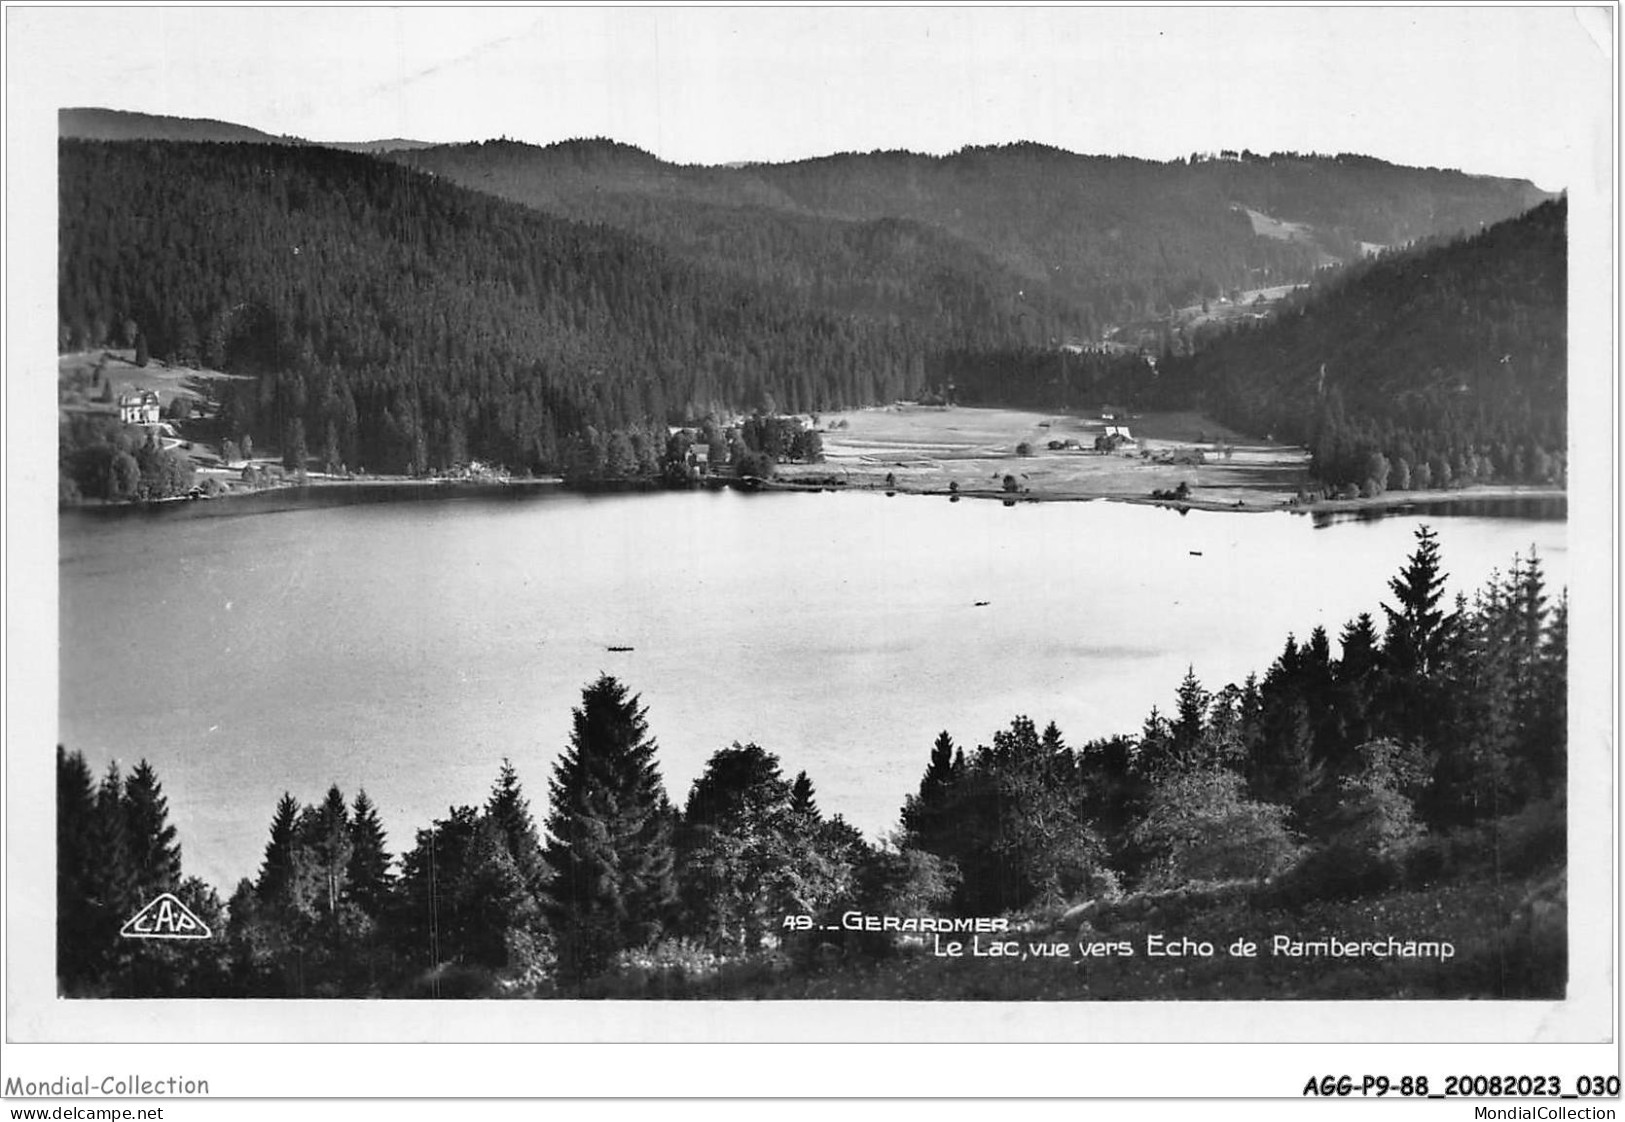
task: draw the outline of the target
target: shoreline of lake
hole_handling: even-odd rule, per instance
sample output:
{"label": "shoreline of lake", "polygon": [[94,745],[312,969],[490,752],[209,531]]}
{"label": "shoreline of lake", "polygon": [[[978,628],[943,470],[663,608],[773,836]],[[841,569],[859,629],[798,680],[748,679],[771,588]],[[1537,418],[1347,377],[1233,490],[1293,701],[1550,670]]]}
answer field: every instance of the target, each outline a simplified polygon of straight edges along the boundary
{"label": "shoreline of lake", "polygon": [[[641,491],[726,489],[791,493],[873,493],[1000,501],[1004,504],[1094,502],[1098,501],[1220,513],[1284,513],[1317,515],[1366,512],[1401,513],[1440,504],[1521,500],[1568,501],[1565,487],[1489,484],[1438,491],[1403,491],[1368,497],[1299,501],[1294,497],[1275,501],[1219,500],[1193,496],[1182,499],[1126,494],[1111,490],[1053,490],[1011,492],[989,488],[947,490],[937,487],[912,487],[901,481],[891,487],[842,485],[829,479],[798,479],[712,478],[684,488],[667,488],[655,481],[599,481],[585,485],[568,483],[561,477],[480,480],[416,478],[407,475],[341,479],[318,477],[249,490],[235,489],[195,500],[185,496],[145,502],[87,502],[61,505],[58,512],[156,512],[179,508],[191,509],[226,499],[232,514],[267,513],[310,505],[347,505],[351,503],[439,501],[462,498],[518,497],[547,490],[587,494]],[[245,511],[241,504],[254,500],[262,509]],[[1273,491],[1262,491],[1259,499],[1279,494]]]}
{"label": "shoreline of lake", "polygon": [[1108,502],[1220,513],[1272,513],[1319,514],[1376,511],[1403,513],[1421,507],[1465,502],[1519,500],[1567,501],[1569,491],[1564,487],[1494,484],[1478,485],[1441,491],[1398,491],[1376,496],[1342,499],[1319,499],[1301,503],[1292,497],[1274,502],[1225,501],[1199,498],[1175,499],[1124,494],[1112,491],[1057,491],[1009,492],[992,489],[962,489],[955,492],[938,488],[913,488],[901,483],[891,487],[847,486],[808,482],[766,480],[753,483],[757,489],[795,493],[834,492],[902,494],[959,499],[998,500],[1007,505],[1030,503]]}

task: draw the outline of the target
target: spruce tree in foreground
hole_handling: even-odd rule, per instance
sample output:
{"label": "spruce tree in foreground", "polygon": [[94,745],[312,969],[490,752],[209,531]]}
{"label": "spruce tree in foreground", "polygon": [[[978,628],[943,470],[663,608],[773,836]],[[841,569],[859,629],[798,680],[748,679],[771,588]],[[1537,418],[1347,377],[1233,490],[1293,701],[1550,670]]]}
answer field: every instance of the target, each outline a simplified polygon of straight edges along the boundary
{"label": "spruce tree in foreground", "polygon": [[296,830],[301,808],[290,792],[285,792],[279,801],[273,819],[262,865],[255,887],[258,895],[264,903],[282,903],[289,892],[293,877]]}
{"label": "spruce tree in foreground", "polygon": [[660,933],[676,899],[671,830],[672,812],[655,760],[656,743],[647,736],[646,712],[620,682],[606,675],[584,689],[582,705],[574,711],[570,748],[559,758],[551,785],[545,860],[551,871],[549,918],[557,941],[559,975],[566,984],[577,984],[605,969],[618,951],[647,944]]}
{"label": "spruce tree in foreground", "polygon": [[129,844],[131,888],[137,900],[143,904],[162,893],[174,893],[181,884],[181,857],[176,828],[169,823],[167,801],[155,771],[146,759],[142,759],[125,782],[122,804]]}
{"label": "spruce tree in foreground", "polygon": [[351,818],[351,851],[346,877],[350,897],[366,915],[376,920],[382,914],[393,883],[393,877],[385,833],[375,805],[364,789],[355,796]]}
{"label": "spruce tree in foreground", "polygon": [[949,731],[943,730],[936,738],[928,767],[921,781],[918,794],[907,797],[901,813],[904,843],[907,847],[935,852],[945,852],[944,844],[955,828],[951,819],[955,785],[964,774],[963,757],[956,755],[955,745]]}
{"label": "spruce tree in foreground", "polygon": [[1401,573],[1389,581],[1389,587],[1398,601],[1398,608],[1383,604],[1387,622],[1383,652],[1390,672],[1400,676],[1424,679],[1436,673],[1445,660],[1459,620],[1459,613],[1443,611],[1440,606],[1447,578],[1443,572],[1436,532],[1424,524],[1416,532],[1417,546]]}
{"label": "spruce tree in foreground", "polygon": [[81,752],[68,753],[59,744],[57,748],[57,884],[56,943],[58,987],[64,992],[74,992],[94,976],[102,949],[95,939],[98,916],[99,855],[93,843],[96,797],[95,780]]}
{"label": "spruce tree in foreground", "polygon": [[485,814],[499,831],[508,854],[523,880],[526,890],[539,899],[546,893],[548,872],[530,808],[516,771],[510,760],[504,758],[499,775],[486,805]]}

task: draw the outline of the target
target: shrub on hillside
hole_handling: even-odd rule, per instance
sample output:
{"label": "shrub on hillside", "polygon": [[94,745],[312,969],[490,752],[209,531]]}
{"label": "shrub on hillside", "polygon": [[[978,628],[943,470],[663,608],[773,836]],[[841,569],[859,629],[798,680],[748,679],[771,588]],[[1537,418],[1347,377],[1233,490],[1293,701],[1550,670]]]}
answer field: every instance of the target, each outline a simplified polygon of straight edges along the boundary
{"label": "shrub on hillside", "polygon": [[1556,799],[1532,803],[1516,813],[1446,834],[1427,837],[1414,847],[1405,864],[1405,883],[1415,886],[1423,886],[1465,875],[1493,872],[1503,875],[1521,875],[1564,863],[1567,851],[1566,807]]}
{"label": "shrub on hillside", "polygon": [[1388,740],[1377,740],[1356,749],[1362,763],[1358,772],[1342,779],[1323,842],[1308,853],[1279,886],[1288,899],[1302,900],[1356,897],[1393,888],[1403,881],[1407,860],[1425,835],[1416,814],[1414,799],[1424,788],[1432,765],[1423,752]]}
{"label": "shrub on hillside", "polygon": [[[920,916],[939,914],[949,907],[963,880],[956,861],[921,849],[889,844],[870,855],[858,872],[856,909],[871,915]],[[839,937],[842,954],[884,958],[896,949],[897,937],[894,933],[843,931]],[[807,961],[818,961],[822,946],[834,946],[833,941],[802,939],[799,944]]]}
{"label": "shrub on hillside", "polygon": [[1299,855],[1299,845],[1285,824],[1289,808],[1245,798],[1243,777],[1222,768],[1198,767],[1171,773],[1154,793],[1145,819],[1133,830],[1132,839],[1149,855],[1145,887],[1176,887],[1196,882],[1213,882],[1273,876],[1290,867]]}

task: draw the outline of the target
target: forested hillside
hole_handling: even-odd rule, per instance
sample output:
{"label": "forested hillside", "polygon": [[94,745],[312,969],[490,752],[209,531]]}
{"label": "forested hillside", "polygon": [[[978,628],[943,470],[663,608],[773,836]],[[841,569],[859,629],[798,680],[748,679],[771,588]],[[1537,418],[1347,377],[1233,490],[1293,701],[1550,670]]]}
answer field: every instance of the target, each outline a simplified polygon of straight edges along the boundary
{"label": "forested hillside", "polygon": [[271,143],[278,142],[279,138],[248,126],[207,118],[187,118],[91,107],[62,108],[58,112],[59,136],[78,139],[115,141],[140,139],[174,141]]}
{"label": "forested hillside", "polygon": [[[904,315],[934,329],[948,323],[968,340],[984,342],[984,316],[1017,317],[1026,344],[1099,337],[1113,326],[1239,289],[1306,280],[1318,265],[1358,257],[1363,243],[1391,244],[1468,229],[1515,214],[1544,196],[1528,183],[1401,167],[1366,158],[1251,154],[1165,163],[1124,157],[1082,156],[1037,144],[965,149],[943,158],[902,152],[846,154],[777,165],[690,167],[667,164],[640,150],[607,141],[572,141],[541,148],[503,140],[402,153],[397,158],[465,185],[561,215],[628,229],[686,256],[798,294],[812,304]],[[1258,234],[1248,210],[1289,225]]]}
{"label": "forested hillside", "polygon": [[154,357],[256,376],[222,404],[222,435],[282,448],[306,446],[325,462],[380,471],[422,470],[479,457],[521,469],[558,470],[578,437],[600,442],[613,430],[664,447],[664,423],[722,409],[815,410],[890,400],[923,386],[926,342],[909,329],[808,310],[676,259],[643,241],[604,228],[590,228],[477,194],[375,158],[313,146],[62,142],[60,152],[60,346],[65,350],[140,343]]}
{"label": "forested hillside", "polygon": [[84,140],[158,140],[227,143],[270,143],[293,144],[318,143],[324,147],[363,152],[381,152],[433,146],[425,142],[401,138],[391,138],[349,142],[327,141],[314,142],[295,137],[273,135],[247,126],[206,118],[186,118],[93,107],[61,108],[58,115],[60,137]]}
{"label": "forested hillside", "polygon": [[1203,407],[1228,424],[1311,447],[1315,475],[1324,482],[1376,491],[1495,481],[1546,483],[1564,480],[1567,425],[1567,205],[1561,198],[1465,239],[1446,243],[1436,240],[1331,273],[1266,322],[1202,341],[1193,356],[1170,359],[1160,373],[1158,393],[1169,399]]}
{"label": "forested hillside", "polygon": [[1298,278],[1365,243],[1408,239],[1508,214],[1537,193],[1528,183],[1390,166],[1364,157],[1241,156],[1167,163],[1076,155],[1032,144],[930,157],[888,152],[738,168],[680,168],[623,145],[583,140],[542,149],[506,142],[365,155],[315,145],[62,140],[60,152],[60,349],[124,346],[159,359],[252,376],[223,391],[216,436],[342,469],[417,473],[479,459],[521,470],[596,473],[614,444],[639,475],[654,475],[670,423],[701,422],[708,413],[824,411],[924,395],[967,404],[1081,408],[1109,398],[1137,408],[1205,406],[1234,427],[1312,445],[1320,480],[1372,491],[1485,480],[1560,481],[1564,446],[1563,203],[1556,202],[1459,245],[1397,253],[1329,275],[1273,328],[1220,338],[1155,370],[1134,354],[1062,354],[1060,341],[1106,334],[1115,322],[1246,286]]}

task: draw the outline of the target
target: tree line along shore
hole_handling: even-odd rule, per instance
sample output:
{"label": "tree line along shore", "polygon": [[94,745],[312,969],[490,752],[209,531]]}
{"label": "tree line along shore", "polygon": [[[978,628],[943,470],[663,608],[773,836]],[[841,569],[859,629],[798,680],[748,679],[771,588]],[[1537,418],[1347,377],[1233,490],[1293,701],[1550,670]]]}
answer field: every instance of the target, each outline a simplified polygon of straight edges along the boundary
{"label": "tree line along shore", "polygon": [[1412,502],[1563,494],[1559,485],[1453,481],[1404,491],[1379,480],[1333,488],[1315,482],[1305,449],[1252,442],[1199,414],[1085,414],[912,403],[826,415],[708,417],[698,424],[603,435],[590,428],[561,476],[515,475],[502,466],[474,460],[419,474],[383,474],[317,457],[304,443],[267,455],[248,432],[226,437],[215,393],[216,372],[162,368],[159,423],[126,422],[114,408],[143,373],[131,351],[107,351],[63,358],[59,499],[64,506],[113,505],[249,495],[290,487],[413,486],[412,497],[434,495],[425,485],[476,487],[560,483],[580,489],[648,489],[734,486],[749,489],[878,491],[1020,501],[1112,499],[1218,511],[1402,508]]}

